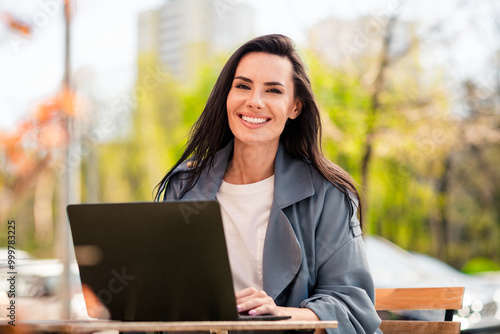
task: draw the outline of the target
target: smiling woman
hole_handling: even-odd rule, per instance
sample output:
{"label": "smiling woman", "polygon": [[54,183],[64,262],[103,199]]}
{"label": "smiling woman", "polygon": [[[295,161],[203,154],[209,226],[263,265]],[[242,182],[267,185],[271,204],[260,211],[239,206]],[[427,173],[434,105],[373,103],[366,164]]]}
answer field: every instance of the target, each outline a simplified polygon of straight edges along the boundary
{"label": "smiling woman", "polygon": [[[287,121],[298,117],[301,109],[301,102],[294,97],[294,92],[291,62],[287,58],[262,52],[253,52],[245,55],[238,64],[232,86],[227,98],[227,110],[229,126],[234,136],[234,152],[240,155],[233,157],[233,162],[241,162],[241,165],[232,163],[226,173],[225,180],[234,184],[243,184],[256,182],[274,174],[274,166],[273,162],[279,145],[279,139]],[[250,169],[255,172],[261,171],[265,175],[259,175],[244,172],[249,164],[268,167],[264,169],[254,168]]]}
{"label": "smiling woman", "polygon": [[223,68],[201,115],[193,127],[186,149],[179,160],[159,183],[155,200],[219,200],[239,312],[254,315],[267,314],[291,316],[295,320],[338,320],[340,333],[375,333],[381,321],[374,310],[374,292],[373,281],[368,269],[361,232],[361,212],[359,195],[350,176],[342,169],[324,157],[320,147],[321,121],[308,77],[290,39],[281,35],[265,35],[247,42],[234,53]]}

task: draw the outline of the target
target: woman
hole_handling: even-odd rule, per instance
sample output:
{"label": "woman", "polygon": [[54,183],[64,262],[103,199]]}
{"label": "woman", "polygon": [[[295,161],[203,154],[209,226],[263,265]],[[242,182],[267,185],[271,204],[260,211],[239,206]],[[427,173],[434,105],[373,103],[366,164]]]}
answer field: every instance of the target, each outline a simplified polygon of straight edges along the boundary
{"label": "woman", "polygon": [[230,58],[222,70],[202,113],[192,129],[188,143],[182,156],[159,184],[156,200],[190,200],[217,199],[220,203],[236,294],[238,310],[253,315],[265,314],[291,315],[293,320],[339,320],[339,327],[334,333],[375,333],[380,321],[373,307],[374,293],[373,281],[368,270],[357,212],[360,203],[359,195],[349,175],[322,155],[319,142],[321,131],[320,115],[304,67],[289,38],[281,35],[268,35],[256,38],[244,44]]}

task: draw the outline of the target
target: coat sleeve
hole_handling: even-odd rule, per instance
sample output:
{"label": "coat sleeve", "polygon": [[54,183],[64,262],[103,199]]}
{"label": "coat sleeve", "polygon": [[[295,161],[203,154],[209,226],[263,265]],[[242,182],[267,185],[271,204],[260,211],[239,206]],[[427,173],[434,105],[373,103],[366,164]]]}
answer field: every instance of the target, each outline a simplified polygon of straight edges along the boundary
{"label": "coat sleeve", "polygon": [[325,197],[325,201],[319,221],[316,227],[315,248],[316,253],[315,262],[316,279],[312,295],[301,303],[301,307],[306,307],[310,309],[322,320],[337,320],[340,328],[327,331],[333,333],[381,333],[378,329],[381,322],[374,308],[374,286],[366,257],[360,224],[351,206],[341,193],[335,190]]}

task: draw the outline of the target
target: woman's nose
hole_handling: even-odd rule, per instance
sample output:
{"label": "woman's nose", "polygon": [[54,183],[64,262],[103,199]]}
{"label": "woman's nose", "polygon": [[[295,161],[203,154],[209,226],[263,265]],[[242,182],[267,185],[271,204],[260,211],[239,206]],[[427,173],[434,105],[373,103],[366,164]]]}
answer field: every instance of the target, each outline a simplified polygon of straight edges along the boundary
{"label": "woman's nose", "polygon": [[254,90],[248,98],[247,101],[247,106],[252,109],[263,109],[264,107],[264,102],[261,93],[256,90]]}

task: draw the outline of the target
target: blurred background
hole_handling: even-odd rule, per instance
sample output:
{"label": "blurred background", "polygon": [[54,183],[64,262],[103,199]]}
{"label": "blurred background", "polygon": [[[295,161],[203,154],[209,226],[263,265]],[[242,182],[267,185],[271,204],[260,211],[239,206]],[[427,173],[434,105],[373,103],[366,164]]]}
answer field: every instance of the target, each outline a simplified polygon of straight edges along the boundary
{"label": "blurred background", "polygon": [[[475,285],[486,284],[488,301],[462,314],[471,328],[483,318],[487,302],[492,322],[500,322],[500,92],[500,3],[493,0],[350,1],[180,0],[0,0],[0,232],[0,248],[7,245],[7,221],[16,221],[16,248],[26,251],[27,262],[51,260],[54,276],[61,275],[66,287],[72,280],[72,271],[66,264],[71,251],[65,207],[68,203],[97,202],[152,201],[156,184],[180,155],[191,125],[199,116],[222,66],[235,49],[250,38],[267,33],[283,33],[293,39],[308,68],[323,120],[323,148],[326,156],[353,175],[366,199],[364,235],[423,256],[429,256],[458,275],[474,273]],[[377,267],[392,262],[371,263],[378,286],[407,282]],[[43,293],[30,286],[31,294],[50,294],[46,284]],[[458,281],[441,277],[443,285]]]}

